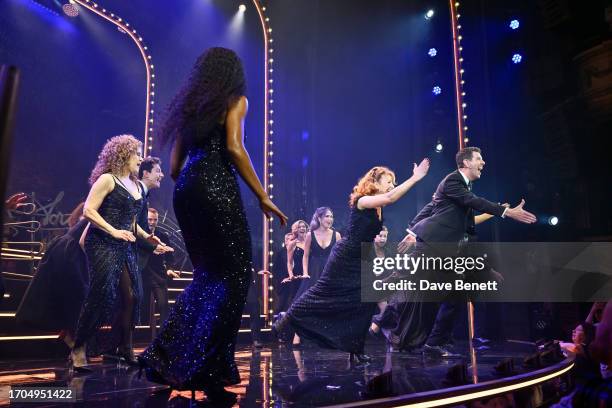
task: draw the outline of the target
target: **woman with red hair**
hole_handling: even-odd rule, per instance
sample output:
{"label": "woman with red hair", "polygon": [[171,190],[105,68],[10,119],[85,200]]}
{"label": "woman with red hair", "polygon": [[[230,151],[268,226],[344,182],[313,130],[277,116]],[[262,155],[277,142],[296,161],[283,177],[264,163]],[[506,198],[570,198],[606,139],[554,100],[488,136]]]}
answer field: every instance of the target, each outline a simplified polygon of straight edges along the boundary
{"label": "woman with red hair", "polygon": [[350,217],[347,233],[335,246],[319,279],[315,284],[292,304],[291,308],[274,323],[273,328],[277,334],[288,341],[294,330],[300,337],[313,341],[320,346],[350,352],[351,360],[355,359],[361,362],[369,361],[369,357],[364,354],[364,341],[377,303],[361,303],[361,243],[371,243],[383,227],[382,208],[397,201],[428,173],[429,159],[425,159],[418,165],[414,164],[413,175],[401,184],[395,187],[395,174],[388,168],[379,166],[371,168],[358,182],[349,198]]}

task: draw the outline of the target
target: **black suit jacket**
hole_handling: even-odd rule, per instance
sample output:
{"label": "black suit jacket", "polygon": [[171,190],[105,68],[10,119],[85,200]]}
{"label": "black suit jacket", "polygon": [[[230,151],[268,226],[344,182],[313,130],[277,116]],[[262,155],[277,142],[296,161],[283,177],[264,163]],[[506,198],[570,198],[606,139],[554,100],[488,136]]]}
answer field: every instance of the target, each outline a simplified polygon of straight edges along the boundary
{"label": "black suit jacket", "polygon": [[505,208],[499,204],[494,203],[475,195],[469,188],[459,171],[454,171],[445,177],[437,187],[433,200],[421,210],[409,225],[410,229],[415,232],[420,240],[427,242],[458,242],[464,239],[465,235],[475,235],[474,211],[502,216]]}
{"label": "black suit jacket", "polygon": [[[141,272],[144,268],[148,260],[148,257],[151,256],[157,245],[153,244],[146,240],[140,237],[137,237],[138,257],[137,262],[139,271],[140,270]],[[143,206],[140,213],[138,215],[137,222],[140,227],[146,232],[150,234],[151,233],[150,229],[148,225],[148,193],[143,196]],[[140,181],[142,190],[144,191],[144,187]],[[162,240],[165,244],[167,242]]]}
{"label": "black suit jacket", "polygon": [[[147,258],[142,270],[143,285],[149,285],[153,284],[160,285],[166,285],[170,279],[167,275],[166,270],[174,268],[174,257],[172,251],[161,255],[150,254]],[[161,241],[167,244],[169,243],[169,238],[167,234],[156,228],[154,235],[160,238]]]}

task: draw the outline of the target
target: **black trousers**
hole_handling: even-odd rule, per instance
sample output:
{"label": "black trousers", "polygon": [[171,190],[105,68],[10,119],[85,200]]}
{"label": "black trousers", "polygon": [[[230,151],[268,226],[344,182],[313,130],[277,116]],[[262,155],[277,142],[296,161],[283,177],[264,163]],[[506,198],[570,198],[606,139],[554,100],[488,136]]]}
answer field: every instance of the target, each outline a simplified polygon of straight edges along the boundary
{"label": "black trousers", "polygon": [[143,323],[149,323],[152,327],[156,322],[154,316],[156,305],[160,316],[159,322],[160,326],[164,323],[168,316],[169,309],[168,296],[168,286],[159,284],[150,284],[143,287],[143,299],[141,313]]}

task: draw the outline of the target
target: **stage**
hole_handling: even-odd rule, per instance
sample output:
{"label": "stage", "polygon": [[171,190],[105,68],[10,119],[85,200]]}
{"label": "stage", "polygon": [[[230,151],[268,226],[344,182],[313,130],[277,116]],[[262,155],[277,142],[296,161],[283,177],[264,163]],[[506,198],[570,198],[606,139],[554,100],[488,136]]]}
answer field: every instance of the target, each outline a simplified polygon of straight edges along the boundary
{"label": "stage", "polygon": [[[571,386],[569,376],[573,363],[569,360],[550,363],[545,367],[523,367],[523,359],[535,351],[534,346],[506,343],[477,354],[477,372],[472,369],[465,344],[456,346],[456,351],[467,354],[463,359],[444,360],[422,356],[418,353],[386,352],[383,341],[371,340],[366,350],[374,359],[367,365],[351,364],[346,353],[306,346],[299,350],[272,342],[267,343],[260,350],[244,344],[236,350],[236,359],[242,379],[241,384],[226,388],[239,396],[235,406],[246,407],[294,406],[300,407],[317,406],[413,406],[417,407],[450,406],[478,406],[483,401],[496,403],[500,406],[528,406],[553,401]],[[88,375],[70,375],[63,359],[25,360],[9,362],[5,361],[0,364],[0,404],[9,403],[8,395],[10,386],[45,387],[72,387],[76,402],[92,406],[189,406],[192,393],[174,391],[140,378],[138,370],[96,360],[92,366],[94,372]],[[515,367],[513,374],[496,373],[495,366],[504,359],[512,359]],[[196,392],[196,400],[203,406],[210,406],[202,392]],[[45,406],[61,406],[65,403],[44,403]],[[474,373],[479,378],[474,384]],[[18,402],[10,406],[21,406]]]}

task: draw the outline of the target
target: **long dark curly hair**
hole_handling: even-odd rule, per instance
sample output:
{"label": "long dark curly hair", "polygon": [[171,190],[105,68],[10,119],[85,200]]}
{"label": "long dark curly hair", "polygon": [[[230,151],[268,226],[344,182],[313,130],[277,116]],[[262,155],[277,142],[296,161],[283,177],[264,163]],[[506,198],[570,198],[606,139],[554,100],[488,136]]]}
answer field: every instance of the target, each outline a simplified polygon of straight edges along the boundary
{"label": "long dark curly hair", "polygon": [[220,47],[214,47],[207,50],[197,59],[187,82],[174,98],[167,110],[161,132],[161,140],[164,145],[171,143],[180,135],[186,146],[190,146],[200,138],[205,137],[222,118],[229,108],[242,96],[246,94],[246,84],[244,72],[241,60],[234,51]]}

